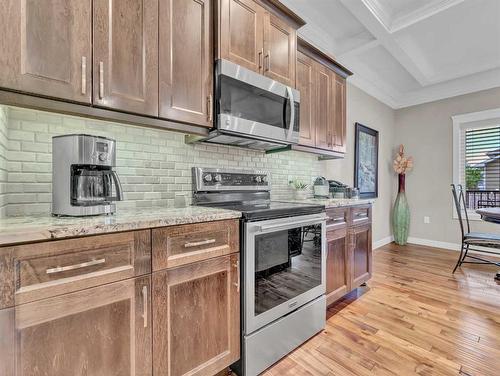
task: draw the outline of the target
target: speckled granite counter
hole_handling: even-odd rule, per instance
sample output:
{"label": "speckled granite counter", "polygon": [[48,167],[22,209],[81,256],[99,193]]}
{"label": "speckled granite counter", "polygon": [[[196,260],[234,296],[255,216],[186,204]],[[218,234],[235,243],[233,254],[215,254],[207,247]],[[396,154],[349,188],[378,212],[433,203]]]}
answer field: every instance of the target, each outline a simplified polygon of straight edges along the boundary
{"label": "speckled granite counter", "polygon": [[191,223],[240,218],[240,212],[221,209],[198,207],[191,206],[186,208],[177,209],[169,208],[148,208],[129,210],[119,210],[115,215],[86,217],[53,217],[49,215],[26,217],[13,217],[0,219],[0,246],[22,243],[81,236],[124,231]]}
{"label": "speckled granite counter", "polygon": [[280,200],[283,201],[289,201],[305,203],[319,204],[324,205],[328,208],[335,207],[340,207],[360,205],[369,204],[373,204],[375,200],[373,199],[331,199],[309,198],[311,199],[297,200]]}

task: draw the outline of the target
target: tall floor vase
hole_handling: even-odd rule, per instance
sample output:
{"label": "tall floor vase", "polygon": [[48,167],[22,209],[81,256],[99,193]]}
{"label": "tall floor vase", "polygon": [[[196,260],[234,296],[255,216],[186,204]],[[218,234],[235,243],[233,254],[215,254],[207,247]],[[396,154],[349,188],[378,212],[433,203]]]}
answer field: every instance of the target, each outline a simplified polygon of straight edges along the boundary
{"label": "tall floor vase", "polygon": [[399,184],[398,195],[397,195],[393,210],[393,231],[395,244],[404,245],[407,243],[410,219],[410,211],[407,199],[405,193],[405,174],[399,174]]}

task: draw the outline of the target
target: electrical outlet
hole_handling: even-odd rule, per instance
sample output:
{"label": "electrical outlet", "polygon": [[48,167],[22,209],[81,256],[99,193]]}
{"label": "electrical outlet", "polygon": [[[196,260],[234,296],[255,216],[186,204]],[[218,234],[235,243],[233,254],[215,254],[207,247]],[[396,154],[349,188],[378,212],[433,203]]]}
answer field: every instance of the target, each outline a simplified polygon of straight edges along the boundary
{"label": "electrical outlet", "polygon": [[423,218],[424,224],[430,224],[430,217],[428,216],[424,216]]}

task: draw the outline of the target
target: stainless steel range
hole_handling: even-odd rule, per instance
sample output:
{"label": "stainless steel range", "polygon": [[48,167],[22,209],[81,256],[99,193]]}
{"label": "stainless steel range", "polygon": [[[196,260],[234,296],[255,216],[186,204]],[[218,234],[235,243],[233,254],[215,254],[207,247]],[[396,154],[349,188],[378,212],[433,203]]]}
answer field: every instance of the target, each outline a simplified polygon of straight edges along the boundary
{"label": "stainless steel range", "polygon": [[263,171],[257,171],[193,168],[193,203],[197,205],[212,206],[242,211],[241,230],[241,267],[242,293],[241,297],[242,311],[242,357],[232,368],[241,375],[250,376],[258,374],[325,327],[326,306],[325,297],[326,223],[325,206],[318,205],[271,201],[269,175]]}

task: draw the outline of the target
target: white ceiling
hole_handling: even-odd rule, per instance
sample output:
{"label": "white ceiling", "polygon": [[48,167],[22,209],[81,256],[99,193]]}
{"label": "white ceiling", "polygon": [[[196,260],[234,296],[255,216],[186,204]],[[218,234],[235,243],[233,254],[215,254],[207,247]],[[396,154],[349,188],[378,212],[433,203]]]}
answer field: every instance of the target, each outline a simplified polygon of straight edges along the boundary
{"label": "white ceiling", "polygon": [[349,81],[393,108],[400,108],[500,86],[500,0],[280,0],[308,23],[298,31],[300,36],[335,56],[338,61],[354,72]]}

